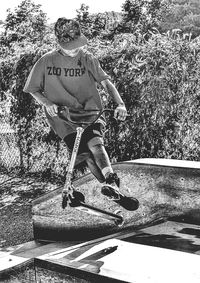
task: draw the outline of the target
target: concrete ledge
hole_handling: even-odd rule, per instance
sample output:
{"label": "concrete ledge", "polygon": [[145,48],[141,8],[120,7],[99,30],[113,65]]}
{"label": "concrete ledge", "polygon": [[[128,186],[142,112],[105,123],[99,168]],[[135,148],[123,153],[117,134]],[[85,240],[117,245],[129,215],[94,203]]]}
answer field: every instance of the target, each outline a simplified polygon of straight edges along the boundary
{"label": "concrete ledge", "polygon": [[143,159],[138,159],[127,161],[126,162],[141,164],[163,166],[173,167],[180,168],[191,168],[200,169],[200,161],[196,161],[180,160],[173,159],[149,158],[141,158]]}
{"label": "concrete ledge", "polygon": [[[161,218],[188,215],[193,216],[195,213],[195,219],[196,223],[200,223],[200,215],[199,211],[200,205],[200,173],[199,162],[173,160],[143,159],[117,163],[113,165],[114,170],[119,174],[122,182],[121,190],[125,193],[138,198],[140,202],[140,208],[136,211],[131,213],[121,209],[125,219],[125,227],[119,228],[110,223],[104,221],[100,218],[95,218],[74,210],[75,209],[67,209],[63,211],[61,207],[61,195],[62,187],[37,199],[33,203],[33,222],[35,239],[52,240],[88,240],[94,238],[98,235],[102,236],[119,231],[122,229],[147,224],[152,221]],[[101,187],[90,173],[74,182],[75,186],[83,192],[86,197],[87,202],[91,203],[95,202],[96,206],[104,209],[109,205],[112,212],[120,207],[112,203],[108,203],[107,199],[101,195],[100,191]]]}

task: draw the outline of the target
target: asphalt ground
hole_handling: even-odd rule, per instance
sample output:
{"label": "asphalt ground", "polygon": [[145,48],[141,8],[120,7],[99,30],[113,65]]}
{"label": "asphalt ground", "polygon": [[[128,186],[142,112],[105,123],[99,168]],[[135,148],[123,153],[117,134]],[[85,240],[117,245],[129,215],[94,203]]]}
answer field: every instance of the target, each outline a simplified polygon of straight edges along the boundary
{"label": "asphalt ground", "polygon": [[29,204],[23,204],[19,203],[19,204],[15,203],[17,204],[12,204],[0,209],[0,247],[6,247],[21,244],[25,242],[33,240],[32,220],[31,209],[31,205]]}
{"label": "asphalt ground", "polygon": [[4,175],[0,175],[0,248],[5,247],[21,244],[25,242],[33,240],[33,236],[32,213],[32,203],[31,205],[32,200],[40,196],[40,195],[50,191],[56,188],[58,184],[43,180],[39,178],[31,176],[16,177]]}

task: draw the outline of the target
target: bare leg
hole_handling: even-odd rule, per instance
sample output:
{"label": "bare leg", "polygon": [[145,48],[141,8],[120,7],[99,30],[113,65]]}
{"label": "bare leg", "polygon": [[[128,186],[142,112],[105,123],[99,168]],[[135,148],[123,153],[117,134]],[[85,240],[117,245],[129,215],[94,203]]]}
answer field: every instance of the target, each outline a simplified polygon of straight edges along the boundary
{"label": "bare leg", "polygon": [[100,183],[102,183],[106,180],[105,179],[100,169],[97,165],[95,161],[92,156],[92,155],[91,153],[89,157],[88,157],[86,161],[87,165],[91,172],[97,179]]}
{"label": "bare leg", "polygon": [[110,161],[109,157],[105,149],[104,145],[100,144],[92,145],[88,144],[89,149],[91,152],[93,156],[93,158],[96,164],[104,177],[104,178],[111,173],[113,173],[113,170]]}

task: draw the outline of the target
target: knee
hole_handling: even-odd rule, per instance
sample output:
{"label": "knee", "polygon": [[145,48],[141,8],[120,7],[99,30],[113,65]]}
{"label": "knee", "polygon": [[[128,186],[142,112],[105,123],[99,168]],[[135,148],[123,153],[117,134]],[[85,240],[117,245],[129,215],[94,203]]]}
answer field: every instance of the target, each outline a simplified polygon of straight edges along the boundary
{"label": "knee", "polygon": [[88,145],[89,150],[93,153],[96,153],[99,152],[97,153],[104,152],[105,148],[103,144],[96,144],[94,145]]}

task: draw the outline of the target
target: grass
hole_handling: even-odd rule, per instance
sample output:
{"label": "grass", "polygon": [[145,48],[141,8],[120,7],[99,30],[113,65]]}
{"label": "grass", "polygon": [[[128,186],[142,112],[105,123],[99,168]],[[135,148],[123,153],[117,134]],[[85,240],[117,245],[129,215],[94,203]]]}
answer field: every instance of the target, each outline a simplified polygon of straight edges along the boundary
{"label": "grass", "polygon": [[24,267],[18,268],[17,270],[13,271],[6,275],[2,278],[0,278],[0,282],[9,283],[86,283],[91,282],[91,281],[78,278],[65,274],[37,267],[32,263]]}
{"label": "grass", "polygon": [[23,267],[18,268],[9,272],[10,273],[5,274],[1,277],[0,278],[0,282],[9,283],[35,283],[39,281],[36,281],[37,277],[36,271],[33,263],[31,263]]}
{"label": "grass", "polygon": [[0,226],[0,247],[6,247],[23,243],[28,241],[33,240],[32,213],[31,209],[32,209],[31,201],[35,198],[39,196],[56,188],[57,185],[47,181],[38,179],[33,176],[29,176],[15,177],[1,174],[0,177],[1,182],[0,187],[0,219],[1,217]]}
{"label": "grass", "polygon": [[1,209],[0,214],[1,219],[0,224],[0,243],[1,247],[5,247],[17,245],[28,241],[33,240],[32,224],[31,207],[30,205],[25,205],[21,206],[17,204],[12,205],[8,206],[5,209]]}

